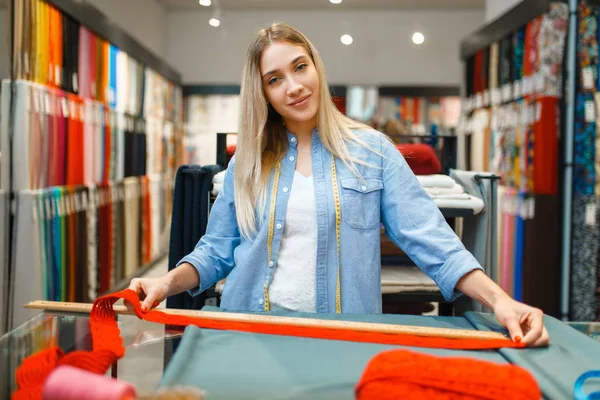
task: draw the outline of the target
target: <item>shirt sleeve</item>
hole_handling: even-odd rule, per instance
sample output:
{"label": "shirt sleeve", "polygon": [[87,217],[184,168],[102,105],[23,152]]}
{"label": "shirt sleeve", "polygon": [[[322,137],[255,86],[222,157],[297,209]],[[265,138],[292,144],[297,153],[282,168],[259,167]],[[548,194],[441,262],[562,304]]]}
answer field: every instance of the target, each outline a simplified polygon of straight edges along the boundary
{"label": "shirt sleeve", "polygon": [[473,255],[466,249],[461,241],[448,224],[437,206],[420,184],[400,152],[387,139],[383,139],[382,154],[382,168],[383,190],[381,198],[382,222],[389,238],[411,258],[416,265],[438,285],[444,298],[448,301],[454,300],[462,294],[456,289],[457,282],[467,273],[476,269],[483,269]]}
{"label": "shirt sleeve", "polygon": [[228,276],[234,266],[234,250],[240,243],[240,235],[237,223],[234,200],[233,186],[234,156],[230,162],[225,174],[223,186],[211,208],[206,231],[195,247],[193,251],[178,262],[177,267],[185,262],[194,266],[199,273],[200,285],[188,291],[189,295],[196,296],[222,279]]}

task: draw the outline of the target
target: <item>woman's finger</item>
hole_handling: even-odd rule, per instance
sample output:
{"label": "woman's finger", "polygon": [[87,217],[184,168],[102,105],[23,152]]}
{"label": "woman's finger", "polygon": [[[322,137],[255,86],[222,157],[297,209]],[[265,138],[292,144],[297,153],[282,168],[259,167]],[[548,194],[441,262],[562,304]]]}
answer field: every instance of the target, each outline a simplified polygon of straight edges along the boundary
{"label": "woman's finger", "polygon": [[521,327],[518,319],[515,315],[514,317],[508,318],[505,323],[505,325],[513,341],[518,341],[523,338],[523,335]]}
{"label": "woman's finger", "polygon": [[525,324],[527,324],[529,328],[523,339],[524,345],[532,345],[538,341],[541,337],[544,330],[543,321],[543,313],[536,310],[529,313],[526,319]]}
{"label": "woman's finger", "polygon": [[544,347],[549,345],[549,335],[546,329],[547,328],[543,328],[543,331],[541,335],[532,345],[532,347]]}
{"label": "woman's finger", "polygon": [[151,288],[142,303],[142,311],[146,312],[153,308],[154,304],[158,297],[158,294],[156,288]]}

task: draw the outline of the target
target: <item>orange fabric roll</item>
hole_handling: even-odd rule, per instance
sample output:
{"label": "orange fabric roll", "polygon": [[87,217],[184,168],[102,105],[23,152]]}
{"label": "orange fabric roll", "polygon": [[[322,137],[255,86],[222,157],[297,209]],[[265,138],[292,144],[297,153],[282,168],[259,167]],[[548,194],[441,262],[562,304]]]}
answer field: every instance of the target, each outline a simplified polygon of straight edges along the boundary
{"label": "orange fabric roll", "polygon": [[512,364],[505,365],[464,357],[439,357],[407,350],[400,349],[382,352],[374,357],[368,364],[360,380],[355,388],[355,399],[360,400],[390,400],[403,399],[407,400],[428,399],[453,400],[458,399],[487,400],[540,400],[541,391],[534,377],[524,368]]}

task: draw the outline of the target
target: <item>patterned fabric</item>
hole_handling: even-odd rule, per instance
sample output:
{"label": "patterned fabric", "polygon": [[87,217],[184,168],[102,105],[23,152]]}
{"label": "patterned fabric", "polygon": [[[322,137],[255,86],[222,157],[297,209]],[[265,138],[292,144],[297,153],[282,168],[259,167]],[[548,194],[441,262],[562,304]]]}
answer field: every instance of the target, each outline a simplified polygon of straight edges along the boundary
{"label": "patterned fabric", "polygon": [[512,43],[511,38],[506,38],[501,41],[500,48],[500,87],[511,82],[512,72],[512,64],[511,60],[512,50]]}
{"label": "patterned fabric", "polygon": [[524,47],[525,28],[521,28],[514,33],[512,38],[513,44],[513,49],[512,60],[513,64],[512,75],[513,80],[520,80],[523,75]]}
{"label": "patterned fabric", "polygon": [[545,96],[555,96],[560,97],[562,82],[562,65],[564,56],[565,40],[567,32],[567,23],[569,12],[568,5],[563,3],[552,2],[549,10],[542,18],[539,37],[539,73],[543,81],[543,84],[538,93]]}
{"label": "patterned fabric", "polygon": [[[579,85],[581,91],[588,91],[592,92],[596,90],[596,83],[598,76],[598,7],[586,4],[586,2],[579,3],[579,28],[577,40],[577,58],[579,66]],[[586,79],[586,74],[593,76]]]}
{"label": "patterned fabric", "polygon": [[[596,128],[595,151],[596,151],[595,156],[595,172],[596,176],[595,189],[595,195],[600,198],[600,116],[597,112],[596,117]],[[594,96],[596,108],[597,110],[600,105],[600,92],[595,92]]]}
{"label": "patterned fabric", "polygon": [[524,66],[524,74],[531,76],[535,76],[537,74],[539,67],[539,60],[538,58],[541,22],[541,16],[531,21],[528,25],[528,29],[529,39],[525,49],[526,53],[526,62]]}
{"label": "patterned fabric", "polygon": [[593,95],[589,93],[578,93],[576,98],[575,123],[574,158],[574,194],[582,196],[589,195],[593,195],[595,190],[595,155],[596,125],[595,121],[590,122],[586,122],[585,117],[585,113],[586,103],[595,101]]}
{"label": "patterned fabric", "polygon": [[592,196],[583,196],[575,195],[573,199],[572,242],[572,257],[570,318],[575,321],[593,321],[596,317],[597,312],[596,301],[596,296],[598,245],[598,229],[595,221],[586,221],[586,216],[589,207],[596,207],[596,198]]}

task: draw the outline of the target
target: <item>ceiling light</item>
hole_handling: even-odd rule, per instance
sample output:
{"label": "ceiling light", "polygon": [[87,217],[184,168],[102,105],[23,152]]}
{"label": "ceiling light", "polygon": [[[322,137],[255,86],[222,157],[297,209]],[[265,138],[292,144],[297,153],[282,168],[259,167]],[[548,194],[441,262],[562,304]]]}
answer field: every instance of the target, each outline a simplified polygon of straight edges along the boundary
{"label": "ceiling light", "polygon": [[412,39],[413,43],[419,45],[423,43],[425,38],[423,34],[419,32],[415,32],[412,36]]}
{"label": "ceiling light", "polygon": [[199,0],[199,4],[202,6],[207,6],[207,7],[211,5],[211,0]]}
{"label": "ceiling light", "polygon": [[329,3],[335,4],[339,4],[343,1],[341,0],[328,0],[331,2]]}
{"label": "ceiling light", "polygon": [[340,39],[343,44],[345,45],[349,45],[353,43],[353,39],[350,35],[346,34],[344,34]]}
{"label": "ceiling light", "polygon": [[212,18],[209,20],[209,24],[214,27],[218,27],[220,24],[220,20],[216,18]]}

